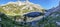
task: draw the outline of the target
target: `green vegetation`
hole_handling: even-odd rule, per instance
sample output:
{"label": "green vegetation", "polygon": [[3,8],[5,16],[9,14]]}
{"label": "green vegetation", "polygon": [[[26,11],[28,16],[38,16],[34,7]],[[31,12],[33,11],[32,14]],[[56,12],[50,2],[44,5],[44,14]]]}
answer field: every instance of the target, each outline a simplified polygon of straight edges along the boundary
{"label": "green vegetation", "polygon": [[4,14],[0,15],[0,16],[2,19],[2,21],[0,23],[2,26],[3,27],[12,27],[17,26],[21,27],[23,25],[21,24],[17,24],[19,23],[15,21],[8,17]]}

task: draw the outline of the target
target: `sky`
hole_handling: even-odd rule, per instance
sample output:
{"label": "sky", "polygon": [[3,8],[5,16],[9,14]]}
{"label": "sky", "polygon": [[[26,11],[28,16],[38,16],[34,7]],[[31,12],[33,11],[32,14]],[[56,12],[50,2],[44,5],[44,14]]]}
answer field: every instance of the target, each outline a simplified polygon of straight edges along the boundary
{"label": "sky", "polygon": [[[33,3],[38,4],[45,9],[49,9],[55,7],[57,7],[59,4],[59,0],[28,0]],[[0,5],[3,4],[5,4],[11,1],[15,2],[16,1],[18,0],[0,0]]]}

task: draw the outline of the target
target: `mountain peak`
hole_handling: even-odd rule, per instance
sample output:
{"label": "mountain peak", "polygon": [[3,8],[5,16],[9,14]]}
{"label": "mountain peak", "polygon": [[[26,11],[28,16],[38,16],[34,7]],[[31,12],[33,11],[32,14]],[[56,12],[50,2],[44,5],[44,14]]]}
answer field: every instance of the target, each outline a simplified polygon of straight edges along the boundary
{"label": "mountain peak", "polygon": [[59,2],[59,7],[60,5],[60,0]]}
{"label": "mountain peak", "polygon": [[36,4],[29,2],[28,1],[28,5],[26,2],[22,2],[20,1],[18,2],[9,2],[4,5],[0,7],[1,8],[3,9],[2,12],[4,9],[4,13],[10,15],[10,14],[13,15],[20,15],[21,14],[22,15],[26,13],[33,12],[37,12],[35,11],[40,12],[42,12],[43,14],[44,10],[39,4]]}

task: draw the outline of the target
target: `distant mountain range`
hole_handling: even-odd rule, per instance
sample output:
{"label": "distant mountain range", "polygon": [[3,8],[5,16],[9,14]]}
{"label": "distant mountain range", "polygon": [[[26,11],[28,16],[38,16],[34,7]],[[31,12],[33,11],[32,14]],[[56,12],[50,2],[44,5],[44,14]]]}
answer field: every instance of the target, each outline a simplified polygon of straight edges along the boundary
{"label": "distant mountain range", "polygon": [[[59,5],[56,7],[49,9],[48,12],[46,12],[44,16],[44,21],[47,23],[43,24],[47,27],[51,26],[49,27],[60,27],[60,3],[59,1]],[[52,25],[53,25],[54,26],[52,26]],[[48,25],[49,25],[49,26],[48,26]]]}
{"label": "distant mountain range", "polygon": [[51,8],[52,9],[47,10],[47,13],[44,15],[48,16],[52,15],[57,12],[60,13],[60,3],[59,6]]}

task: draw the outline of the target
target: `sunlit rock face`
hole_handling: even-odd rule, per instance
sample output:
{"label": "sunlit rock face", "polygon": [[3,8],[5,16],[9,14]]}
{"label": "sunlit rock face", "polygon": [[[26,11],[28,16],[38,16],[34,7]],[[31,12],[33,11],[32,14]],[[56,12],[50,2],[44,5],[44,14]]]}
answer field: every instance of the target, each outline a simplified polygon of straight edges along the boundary
{"label": "sunlit rock face", "polygon": [[28,1],[28,5],[26,2],[22,2],[20,1],[18,2],[9,2],[5,4],[0,6],[0,8],[1,12],[5,13],[7,15],[13,15],[11,16],[16,15],[21,15],[31,12],[35,12],[35,11],[44,13],[45,11],[40,5],[29,2]]}

